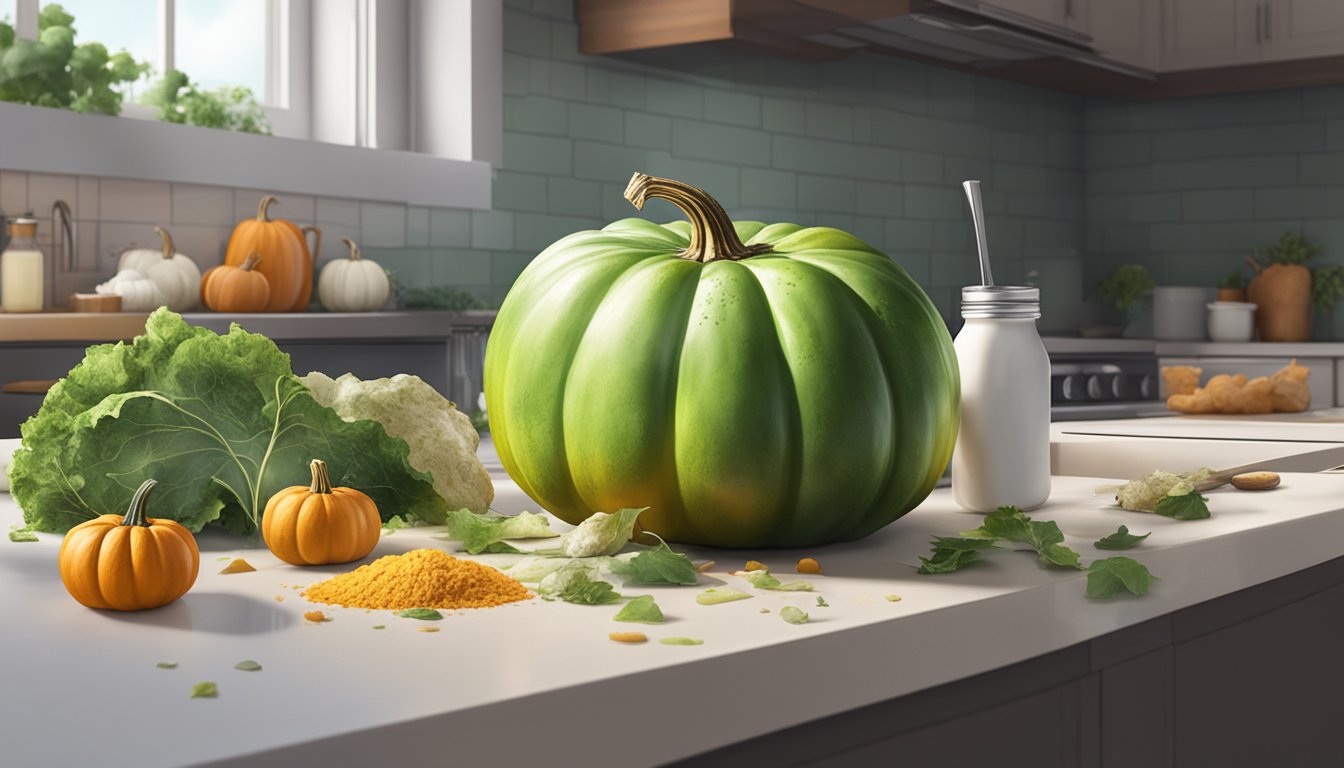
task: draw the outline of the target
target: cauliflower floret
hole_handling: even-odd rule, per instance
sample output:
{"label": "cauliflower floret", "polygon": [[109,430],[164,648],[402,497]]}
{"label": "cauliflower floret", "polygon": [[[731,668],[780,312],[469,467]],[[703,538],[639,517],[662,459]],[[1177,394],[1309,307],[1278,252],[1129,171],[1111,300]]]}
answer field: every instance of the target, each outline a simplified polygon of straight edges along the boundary
{"label": "cauliflower floret", "polygon": [[1214,474],[1214,470],[1206,467],[1192,472],[1180,474],[1156,470],[1143,477],[1132,480],[1119,487],[1109,486],[1097,490],[1101,492],[1115,491],[1117,503],[1125,510],[1154,512],[1160,500],[1169,495],[1182,495],[1194,490],[1196,484]]}

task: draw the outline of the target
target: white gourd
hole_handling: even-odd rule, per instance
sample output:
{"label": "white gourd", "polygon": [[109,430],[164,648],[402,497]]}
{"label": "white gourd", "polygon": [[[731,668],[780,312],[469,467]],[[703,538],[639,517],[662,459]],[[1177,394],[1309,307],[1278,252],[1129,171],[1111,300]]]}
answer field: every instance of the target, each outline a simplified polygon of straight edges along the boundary
{"label": "white gourd", "polygon": [[122,310],[129,312],[151,311],[166,304],[166,297],[156,284],[136,269],[126,269],[118,272],[112,279],[96,286],[95,292],[104,295],[120,295],[122,299]]}
{"label": "white gourd", "polygon": [[173,240],[166,230],[156,226],[154,230],[162,239],[161,250],[143,249],[132,249],[123,253],[119,262],[118,271],[134,269],[155,284],[164,296],[166,305],[174,311],[181,312],[195,309],[199,304],[201,273],[198,267],[190,257],[175,251]]}
{"label": "white gourd", "polygon": [[350,239],[342,238],[350,250],[350,258],[337,260],[325,265],[320,274],[318,284],[318,295],[321,306],[328,311],[339,312],[361,312],[378,310],[384,305],[390,292],[390,286],[385,270],[376,263],[362,258],[358,246]]}

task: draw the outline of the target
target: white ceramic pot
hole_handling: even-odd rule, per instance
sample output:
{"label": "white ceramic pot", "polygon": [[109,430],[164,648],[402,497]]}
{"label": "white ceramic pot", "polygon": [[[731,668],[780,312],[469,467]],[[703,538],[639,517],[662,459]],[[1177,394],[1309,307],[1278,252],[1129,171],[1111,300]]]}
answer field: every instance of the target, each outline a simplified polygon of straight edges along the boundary
{"label": "white ceramic pot", "polygon": [[1207,306],[1207,315],[1208,335],[1211,340],[1217,342],[1248,342],[1254,339],[1254,315],[1256,308],[1255,303],[1239,302],[1209,302]]}
{"label": "white ceramic pot", "polygon": [[1160,340],[1181,340],[1204,341],[1207,333],[1207,304],[1216,298],[1216,288],[1159,286],[1153,289],[1153,336]]}

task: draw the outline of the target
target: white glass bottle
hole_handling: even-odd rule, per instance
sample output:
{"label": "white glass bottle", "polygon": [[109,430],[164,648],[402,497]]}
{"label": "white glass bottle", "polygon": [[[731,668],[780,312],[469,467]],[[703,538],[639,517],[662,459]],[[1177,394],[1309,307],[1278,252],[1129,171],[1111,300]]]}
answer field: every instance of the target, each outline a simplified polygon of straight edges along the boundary
{"label": "white glass bottle", "polygon": [[42,311],[45,292],[44,279],[44,257],[36,242],[37,221],[30,218],[17,218],[8,223],[9,242],[4,252],[0,254],[0,310],[13,313],[30,313]]}
{"label": "white glass bottle", "polygon": [[1038,288],[1005,286],[968,286],[962,290],[962,315],[966,322],[954,341],[961,377],[961,419],[952,464],[952,489],[955,502],[973,511],[989,512],[1002,505],[1013,505],[1025,510],[1041,506],[1050,495],[1050,362],[1035,326],[1040,313]]}

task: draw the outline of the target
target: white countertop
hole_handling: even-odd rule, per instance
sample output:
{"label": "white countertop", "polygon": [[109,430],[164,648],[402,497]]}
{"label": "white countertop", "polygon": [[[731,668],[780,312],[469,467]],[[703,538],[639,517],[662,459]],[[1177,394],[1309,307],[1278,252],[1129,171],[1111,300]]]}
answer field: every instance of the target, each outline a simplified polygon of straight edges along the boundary
{"label": "white countertop", "polygon": [[[1143,599],[1088,600],[1082,573],[1043,569],[1029,553],[994,553],[986,563],[944,577],[914,574],[929,539],[979,525],[941,490],[910,515],[864,541],[805,551],[739,552],[690,549],[692,557],[720,561],[698,588],[629,588],[627,594],[655,594],[668,619],[661,627],[611,622],[618,606],[590,607],[539,601],[448,615],[434,635],[415,631],[423,624],[384,612],[311,606],[292,589],[351,567],[296,569],[239,539],[203,534],[201,576],[185,599],[159,610],[126,614],[88,610],[67,597],[56,574],[57,535],[22,544],[0,541],[0,649],[8,664],[0,694],[0,738],[7,766],[49,765],[160,766],[204,763],[245,756],[259,765],[297,764],[294,753],[266,756],[272,750],[305,743],[302,764],[338,766],[420,761],[466,765],[524,764],[653,765],[1025,660],[1337,557],[1344,535],[1344,476],[1286,474],[1282,489],[1260,494],[1224,490],[1211,493],[1212,519],[1187,523],[1116,509],[1092,492],[1097,479],[1058,477],[1050,503],[1034,515],[1057,521],[1085,562],[1101,556],[1089,543],[1123,524],[1153,537],[1127,554],[1145,563],[1159,579]],[[828,575],[813,578],[816,594],[757,592],[727,574],[751,555],[784,573],[800,554],[817,556]],[[704,646],[618,645],[607,640],[608,631],[703,638]],[[374,556],[445,544],[418,528],[381,539]],[[716,606],[696,605],[694,595],[721,580],[753,593],[753,599]],[[497,477],[497,508],[511,512],[529,506],[517,487]],[[241,555],[260,569],[254,573],[219,576],[220,558]],[[802,606],[814,620],[798,627],[779,620],[778,609],[788,603]],[[191,700],[188,689],[203,679],[219,683],[219,698]],[[0,525],[19,521],[19,511],[8,495],[0,495]],[[308,625],[300,615],[316,607],[334,617],[328,624]],[[260,673],[232,669],[243,658],[262,663]],[[156,669],[158,661],[176,661],[177,670]],[[815,607],[815,594],[824,596],[832,607]]]}
{"label": "white countertop", "polygon": [[1327,358],[1344,357],[1344,342],[1299,342],[1295,343],[1182,341],[1123,338],[1090,338],[1063,336],[1043,336],[1042,341],[1050,354],[1079,354],[1104,356],[1130,354],[1144,354],[1162,357],[1214,357]]}

